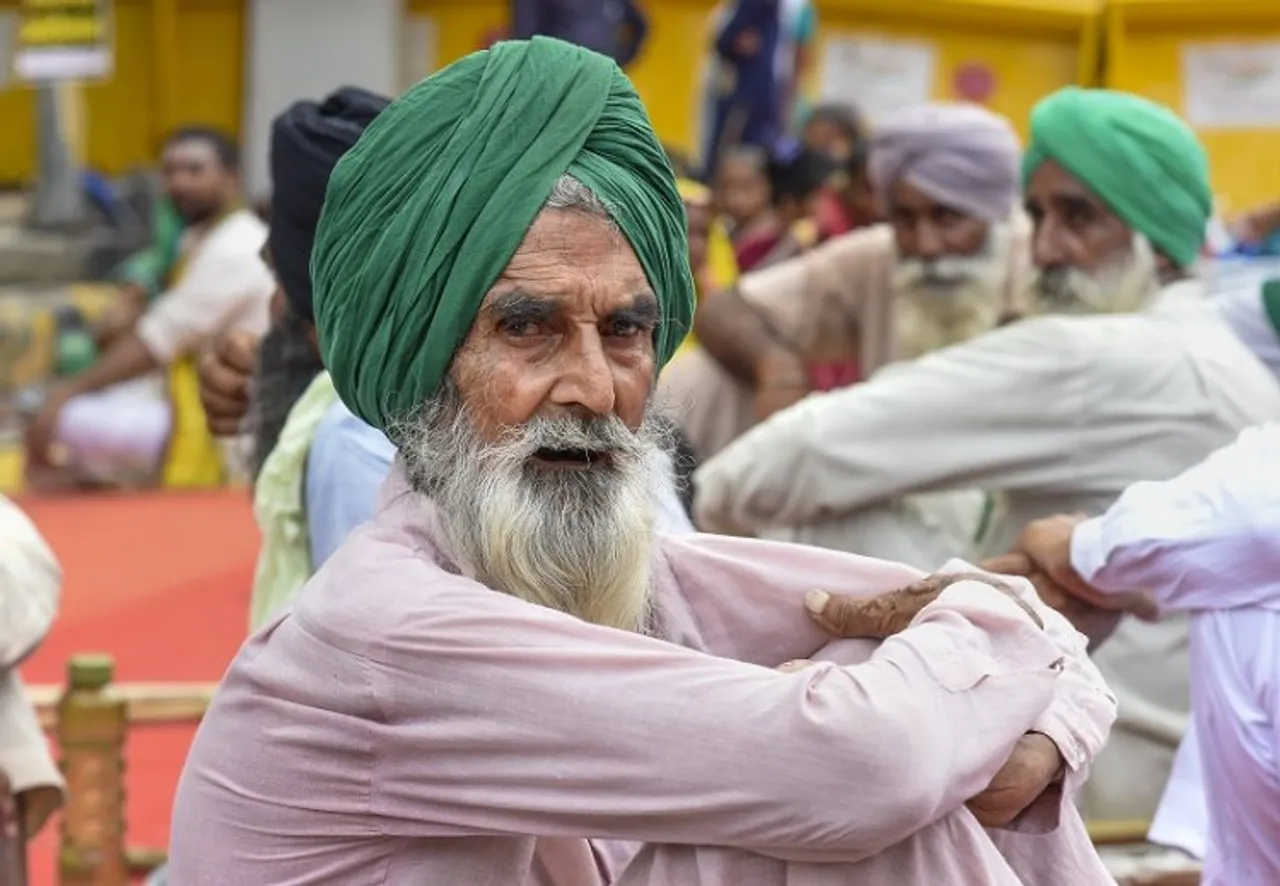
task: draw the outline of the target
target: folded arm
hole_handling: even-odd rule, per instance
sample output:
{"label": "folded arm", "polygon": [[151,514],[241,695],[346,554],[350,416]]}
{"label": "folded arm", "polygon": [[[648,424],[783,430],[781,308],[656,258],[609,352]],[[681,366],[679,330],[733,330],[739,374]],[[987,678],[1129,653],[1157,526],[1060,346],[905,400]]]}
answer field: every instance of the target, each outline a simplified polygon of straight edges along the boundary
{"label": "folded arm", "polygon": [[[459,593],[474,601],[478,592],[493,611],[481,619],[471,604],[429,624],[409,624],[383,641],[369,667],[382,719],[373,740],[378,769],[370,796],[385,832],[421,837],[506,833],[738,847],[785,859],[838,862],[868,857],[948,813],[985,787],[1020,736],[1041,716],[1053,693],[1060,651],[1013,601],[977,582],[961,582],[948,589],[903,632],[882,644],[865,664],[847,667],[821,664],[790,675],[714,657],[648,638],[611,631],[460,584]],[[958,731],[955,724],[981,722],[982,730]]]}
{"label": "folded arm", "polygon": [[1119,594],[1140,591],[1150,594],[1162,608],[1170,610],[1213,610],[1280,604],[1280,444],[1280,424],[1247,429],[1238,440],[1172,480],[1131,485],[1105,514],[1075,526],[1071,539],[1071,564],[1084,581],[1101,592]]}
{"label": "folded arm", "polygon": [[915,492],[957,488],[1010,489],[1046,483],[1062,473],[1065,464],[1079,458],[1081,417],[1091,377],[1081,365],[1084,360],[1052,325],[1030,320],[912,362],[891,366],[863,384],[809,397],[757,426],[701,467],[695,475],[697,525],[709,531],[750,532],[772,525],[801,525],[848,514]]}

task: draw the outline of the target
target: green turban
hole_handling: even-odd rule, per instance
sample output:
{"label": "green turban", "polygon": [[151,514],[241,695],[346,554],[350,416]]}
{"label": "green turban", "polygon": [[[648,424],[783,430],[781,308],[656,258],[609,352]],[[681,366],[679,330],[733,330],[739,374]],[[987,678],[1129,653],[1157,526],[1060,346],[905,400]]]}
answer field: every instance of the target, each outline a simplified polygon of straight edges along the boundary
{"label": "green turban", "polygon": [[567,172],[603,199],[639,259],[664,313],[654,341],[660,367],[672,356],[691,325],[696,292],[689,268],[685,214],[670,166],[637,93],[613,60],[554,39],[537,37],[530,41],[503,42],[458,61],[411,89],[382,112],[333,170],[316,236],[311,268],[321,354],[342,400],[365,421],[381,429],[434,396],[473,323],[486,292],[504,270],[559,178]]}
{"label": "green turban", "polygon": [[1030,142],[1023,159],[1023,188],[1041,164],[1052,158],[1109,205],[1130,227],[1146,236],[1158,250],[1182,267],[1190,266],[1199,254],[1213,207],[1207,155],[1193,131],[1173,111],[1147,100],[1124,92],[1067,87],[1041,100],[1031,111]]}

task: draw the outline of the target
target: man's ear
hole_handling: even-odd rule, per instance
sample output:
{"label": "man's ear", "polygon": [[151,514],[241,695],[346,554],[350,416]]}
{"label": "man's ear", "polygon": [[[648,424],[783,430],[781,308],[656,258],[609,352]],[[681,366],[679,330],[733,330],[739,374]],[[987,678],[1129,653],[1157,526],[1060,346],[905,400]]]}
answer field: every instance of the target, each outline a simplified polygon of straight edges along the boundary
{"label": "man's ear", "polygon": [[318,332],[316,325],[312,322],[306,322],[306,331],[308,340],[317,353],[319,353]]}

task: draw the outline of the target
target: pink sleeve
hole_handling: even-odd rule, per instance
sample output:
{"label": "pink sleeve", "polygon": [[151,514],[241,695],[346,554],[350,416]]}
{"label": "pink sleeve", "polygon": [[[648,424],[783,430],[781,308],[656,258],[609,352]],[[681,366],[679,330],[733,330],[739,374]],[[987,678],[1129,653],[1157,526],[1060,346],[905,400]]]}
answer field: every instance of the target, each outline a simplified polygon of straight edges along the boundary
{"label": "pink sleeve", "polygon": [[924,573],[904,565],[820,548],[784,543],[706,534],[663,537],[662,550],[681,595],[695,617],[704,649],[716,655],[773,667],[791,659],[807,658],[831,640],[807,615],[803,603],[806,593],[814,589],[855,596],[873,596],[899,589],[923,577]]}
{"label": "pink sleeve", "polygon": [[[1062,789],[1050,789],[1012,824],[1010,828],[1032,832],[1048,832],[1058,827],[1064,803],[1071,804],[1088,775],[1090,763],[1105,745],[1118,712],[1118,701],[1087,652],[1087,638],[1073,627],[1067,619],[1041,601],[1029,581],[1009,576],[1000,576],[1001,580],[1014,589],[1022,600],[1034,607],[1044,622],[1046,633],[1063,655],[1063,672],[1056,685],[1052,702],[1030,729],[1051,739],[1059,749],[1067,768]],[[939,572],[980,572],[977,568],[963,560],[951,560]]]}
{"label": "pink sleeve", "polygon": [[[371,737],[374,776],[367,803],[382,832],[417,837],[518,834],[737,847],[788,860],[853,861],[872,855],[942,816],[985,787],[1017,739],[1045,711],[1058,673],[1060,651],[1011,601],[978,582],[959,582],[923,611],[908,630],[880,645],[867,662],[849,668],[825,663],[791,675],[712,656],[643,636],[602,628],[495,593],[457,577],[439,592],[439,603],[396,621],[366,656],[377,709]],[[851,581],[861,569],[851,560]]]}

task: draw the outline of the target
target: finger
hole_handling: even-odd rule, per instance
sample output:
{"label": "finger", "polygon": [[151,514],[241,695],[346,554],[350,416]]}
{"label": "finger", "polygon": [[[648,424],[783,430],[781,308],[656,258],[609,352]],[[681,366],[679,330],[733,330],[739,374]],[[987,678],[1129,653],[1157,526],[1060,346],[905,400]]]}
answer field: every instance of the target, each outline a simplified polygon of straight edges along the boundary
{"label": "finger", "polygon": [[242,430],[242,423],[239,419],[228,417],[217,418],[210,416],[207,420],[209,432],[215,437],[232,437],[239,436]]}
{"label": "finger", "polygon": [[240,419],[248,412],[249,401],[246,396],[227,395],[223,393],[206,388],[201,388],[201,403],[207,413],[212,417]]}
{"label": "finger", "polygon": [[216,350],[218,360],[234,371],[247,375],[251,373],[257,358],[259,343],[256,338],[246,333],[227,335],[221,339]]}
{"label": "finger", "polygon": [[814,662],[807,660],[791,660],[777,667],[776,670],[781,673],[793,673],[807,668],[813,666]]}
{"label": "finger", "polygon": [[1011,552],[1006,554],[994,557],[983,561],[978,564],[981,569],[987,572],[1006,575],[1029,576],[1032,572],[1034,567],[1030,560],[1025,554],[1017,552]]}
{"label": "finger", "polygon": [[199,377],[202,390],[207,388],[227,396],[247,397],[249,384],[251,377],[251,369],[243,371],[226,361],[213,357],[202,362]]}
{"label": "finger", "polygon": [[875,617],[869,610],[867,599],[858,599],[841,595],[832,595],[822,590],[813,590],[806,595],[805,605],[812,618],[829,633],[841,638],[870,637],[881,637],[882,634],[874,623]]}

